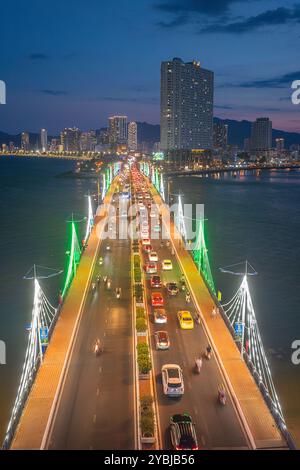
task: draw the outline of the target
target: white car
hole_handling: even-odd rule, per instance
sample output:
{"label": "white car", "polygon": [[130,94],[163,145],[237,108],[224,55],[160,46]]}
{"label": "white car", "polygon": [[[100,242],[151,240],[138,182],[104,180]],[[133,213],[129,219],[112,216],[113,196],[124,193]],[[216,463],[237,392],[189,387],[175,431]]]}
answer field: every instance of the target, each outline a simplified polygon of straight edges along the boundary
{"label": "white car", "polygon": [[152,244],[151,243],[150,239],[148,238],[143,238],[142,240],[142,244],[143,246],[148,245]]}
{"label": "white car", "polygon": [[164,259],[162,262],[162,269],[165,270],[172,270],[173,268],[172,261],[168,259]]}
{"label": "white car", "polygon": [[184,395],[184,387],[183,376],[182,371],[180,366],[175,364],[165,364],[162,368],[162,376],[163,390],[164,394],[169,396],[176,397]]}
{"label": "white car", "polygon": [[149,261],[158,262],[158,256],[156,252],[154,251],[153,251],[149,253]]}
{"label": "white car", "polygon": [[166,310],[162,308],[159,308],[154,310],[154,322],[157,324],[163,324],[167,323],[167,317]]}

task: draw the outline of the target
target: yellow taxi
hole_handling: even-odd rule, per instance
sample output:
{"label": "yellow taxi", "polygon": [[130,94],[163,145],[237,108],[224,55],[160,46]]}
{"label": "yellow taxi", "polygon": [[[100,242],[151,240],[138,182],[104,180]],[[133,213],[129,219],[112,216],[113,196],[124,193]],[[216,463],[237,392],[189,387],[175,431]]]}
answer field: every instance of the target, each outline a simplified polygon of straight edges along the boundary
{"label": "yellow taxi", "polygon": [[194,321],[192,316],[190,312],[182,310],[177,312],[179,313],[177,314],[179,322],[181,329],[193,329],[194,327]]}

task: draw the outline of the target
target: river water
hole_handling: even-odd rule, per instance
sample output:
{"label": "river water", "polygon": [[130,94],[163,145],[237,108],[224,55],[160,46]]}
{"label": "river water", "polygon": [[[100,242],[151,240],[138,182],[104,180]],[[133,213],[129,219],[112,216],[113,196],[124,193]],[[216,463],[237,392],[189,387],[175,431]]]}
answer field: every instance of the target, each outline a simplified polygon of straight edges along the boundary
{"label": "river water", "polygon": [[[230,175],[206,178],[194,177],[177,177],[172,179],[171,190],[175,193],[182,192],[184,203],[200,203],[205,204],[206,234],[212,269],[217,288],[221,290],[224,301],[232,297],[239,285],[240,278],[226,274],[222,274],[218,268],[248,259],[258,272],[258,276],[250,278],[250,286],[259,326],[277,390],[288,425],[300,444],[300,366],[294,366],[291,361],[291,344],[296,339],[300,339],[300,318],[298,306],[299,295],[300,253],[299,241],[300,233],[300,171],[285,171],[263,172],[259,175],[248,173],[234,177]],[[27,341],[26,323],[30,321],[33,291],[32,282],[21,279],[34,263],[57,269],[64,267],[67,244],[66,220],[73,211],[79,217],[86,214],[87,201],[84,197],[88,190],[95,191],[95,183],[91,180],[56,178],[58,174],[72,169],[75,163],[48,159],[0,158],[0,248],[1,252],[0,273],[0,340],[5,341],[7,350],[7,365],[0,365],[0,439],[2,440],[16,392],[21,372]],[[62,277],[41,282],[52,302],[56,303],[58,291],[62,283]]]}

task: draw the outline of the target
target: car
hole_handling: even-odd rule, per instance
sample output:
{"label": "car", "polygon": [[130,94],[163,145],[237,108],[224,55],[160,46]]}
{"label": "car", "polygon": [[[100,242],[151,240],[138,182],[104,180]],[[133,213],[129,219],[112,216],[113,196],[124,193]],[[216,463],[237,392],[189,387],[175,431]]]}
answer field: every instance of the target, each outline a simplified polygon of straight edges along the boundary
{"label": "car", "polygon": [[159,292],[153,292],[151,295],[151,305],[154,307],[163,307],[164,305],[164,300],[162,294]]}
{"label": "car", "polygon": [[165,284],[167,285],[166,286],[167,292],[170,296],[174,296],[178,294],[179,293],[179,289],[176,283],[177,282],[169,282]]}
{"label": "car", "polygon": [[172,270],[173,268],[172,261],[168,259],[164,259],[162,262],[162,269],[165,270]]}
{"label": "car", "polygon": [[170,343],[169,336],[167,331],[157,331],[154,336],[155,340],[155,346],[157,350],[164,350],[169,349],[170,345]]}
{"label": "car", "polygon": [[167,323],[167,317],[166,310],[161,308],[157,309],[155,309],[153,313],[154,317],[154,323],[159,324],[163,324]]}
{"label": "car", "polygon": [[[145,252],[150,254],[152,251],[152,247],[149,243],[148,245],[144,245],[143,248],[143,249]],[[149,261],[154,261],[156,260],[151,260],[149,257]]]}
{"label": "car", "polygon": [[174,450],[199,450],[195,428],[194,424],[191,417],[187,412],[182,414],[177,414],[173,415],[170,419],[170,432],[171,442]]}
{"label": "car", "polygon": [[156,252],[155,251],[151,251],[148,256],[149,257],[149,261],[152,261],[157,262],[158,260],[158,256]]}
{"label": "car", "polygon": [[156,275],[155,275],[153,276],[152,276],[150,280],[150,284],[152,288],[160,288],[162,284],[160,276]]}
{"label": "car", "polygon": [[148,238],[143,238],[142,240],[142,244],[143,246],[148,245],[150,245],[150,239]]}
{"label": "car", "polygon": [[149,274],[155,274],[157,271],[157,264],[153,262],[148,262],[150,263],[146,263],[145,268],[146,273]]}
{"label": "car", "polygon": [[184,395],[184,387],[183,376],[182,371],[180,366],[176,364],[164,364],[161,371],[162,374],[163,392],[165,395],[177,397]]}
{"label": "car", "polygon": [[190,312],[188,311],[182,310],[177,312],[179,313],[177,314],[179,322],[181,329],[193,329],[194,327],[194,321],[192,316]]}

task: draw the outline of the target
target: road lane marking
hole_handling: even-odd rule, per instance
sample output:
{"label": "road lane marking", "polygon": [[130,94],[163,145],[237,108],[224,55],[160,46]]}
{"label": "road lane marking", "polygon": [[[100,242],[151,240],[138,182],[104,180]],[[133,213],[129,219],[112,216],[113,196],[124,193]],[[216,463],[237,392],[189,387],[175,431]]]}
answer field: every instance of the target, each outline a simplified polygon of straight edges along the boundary
{"label": "road lane marking", "polygon": [[99,369],[99,373],[102,373],[102,367],[100,365]]}
{"label": "road lane marking", "polygon": [[96,423],[96,418],[97,418],[96,414],[94,414],[93,419],[93,423]]}
{"label": "road lane marking", "polygon": [[100,392],[99,388],[97,388],[96,395],[99,396]]}

